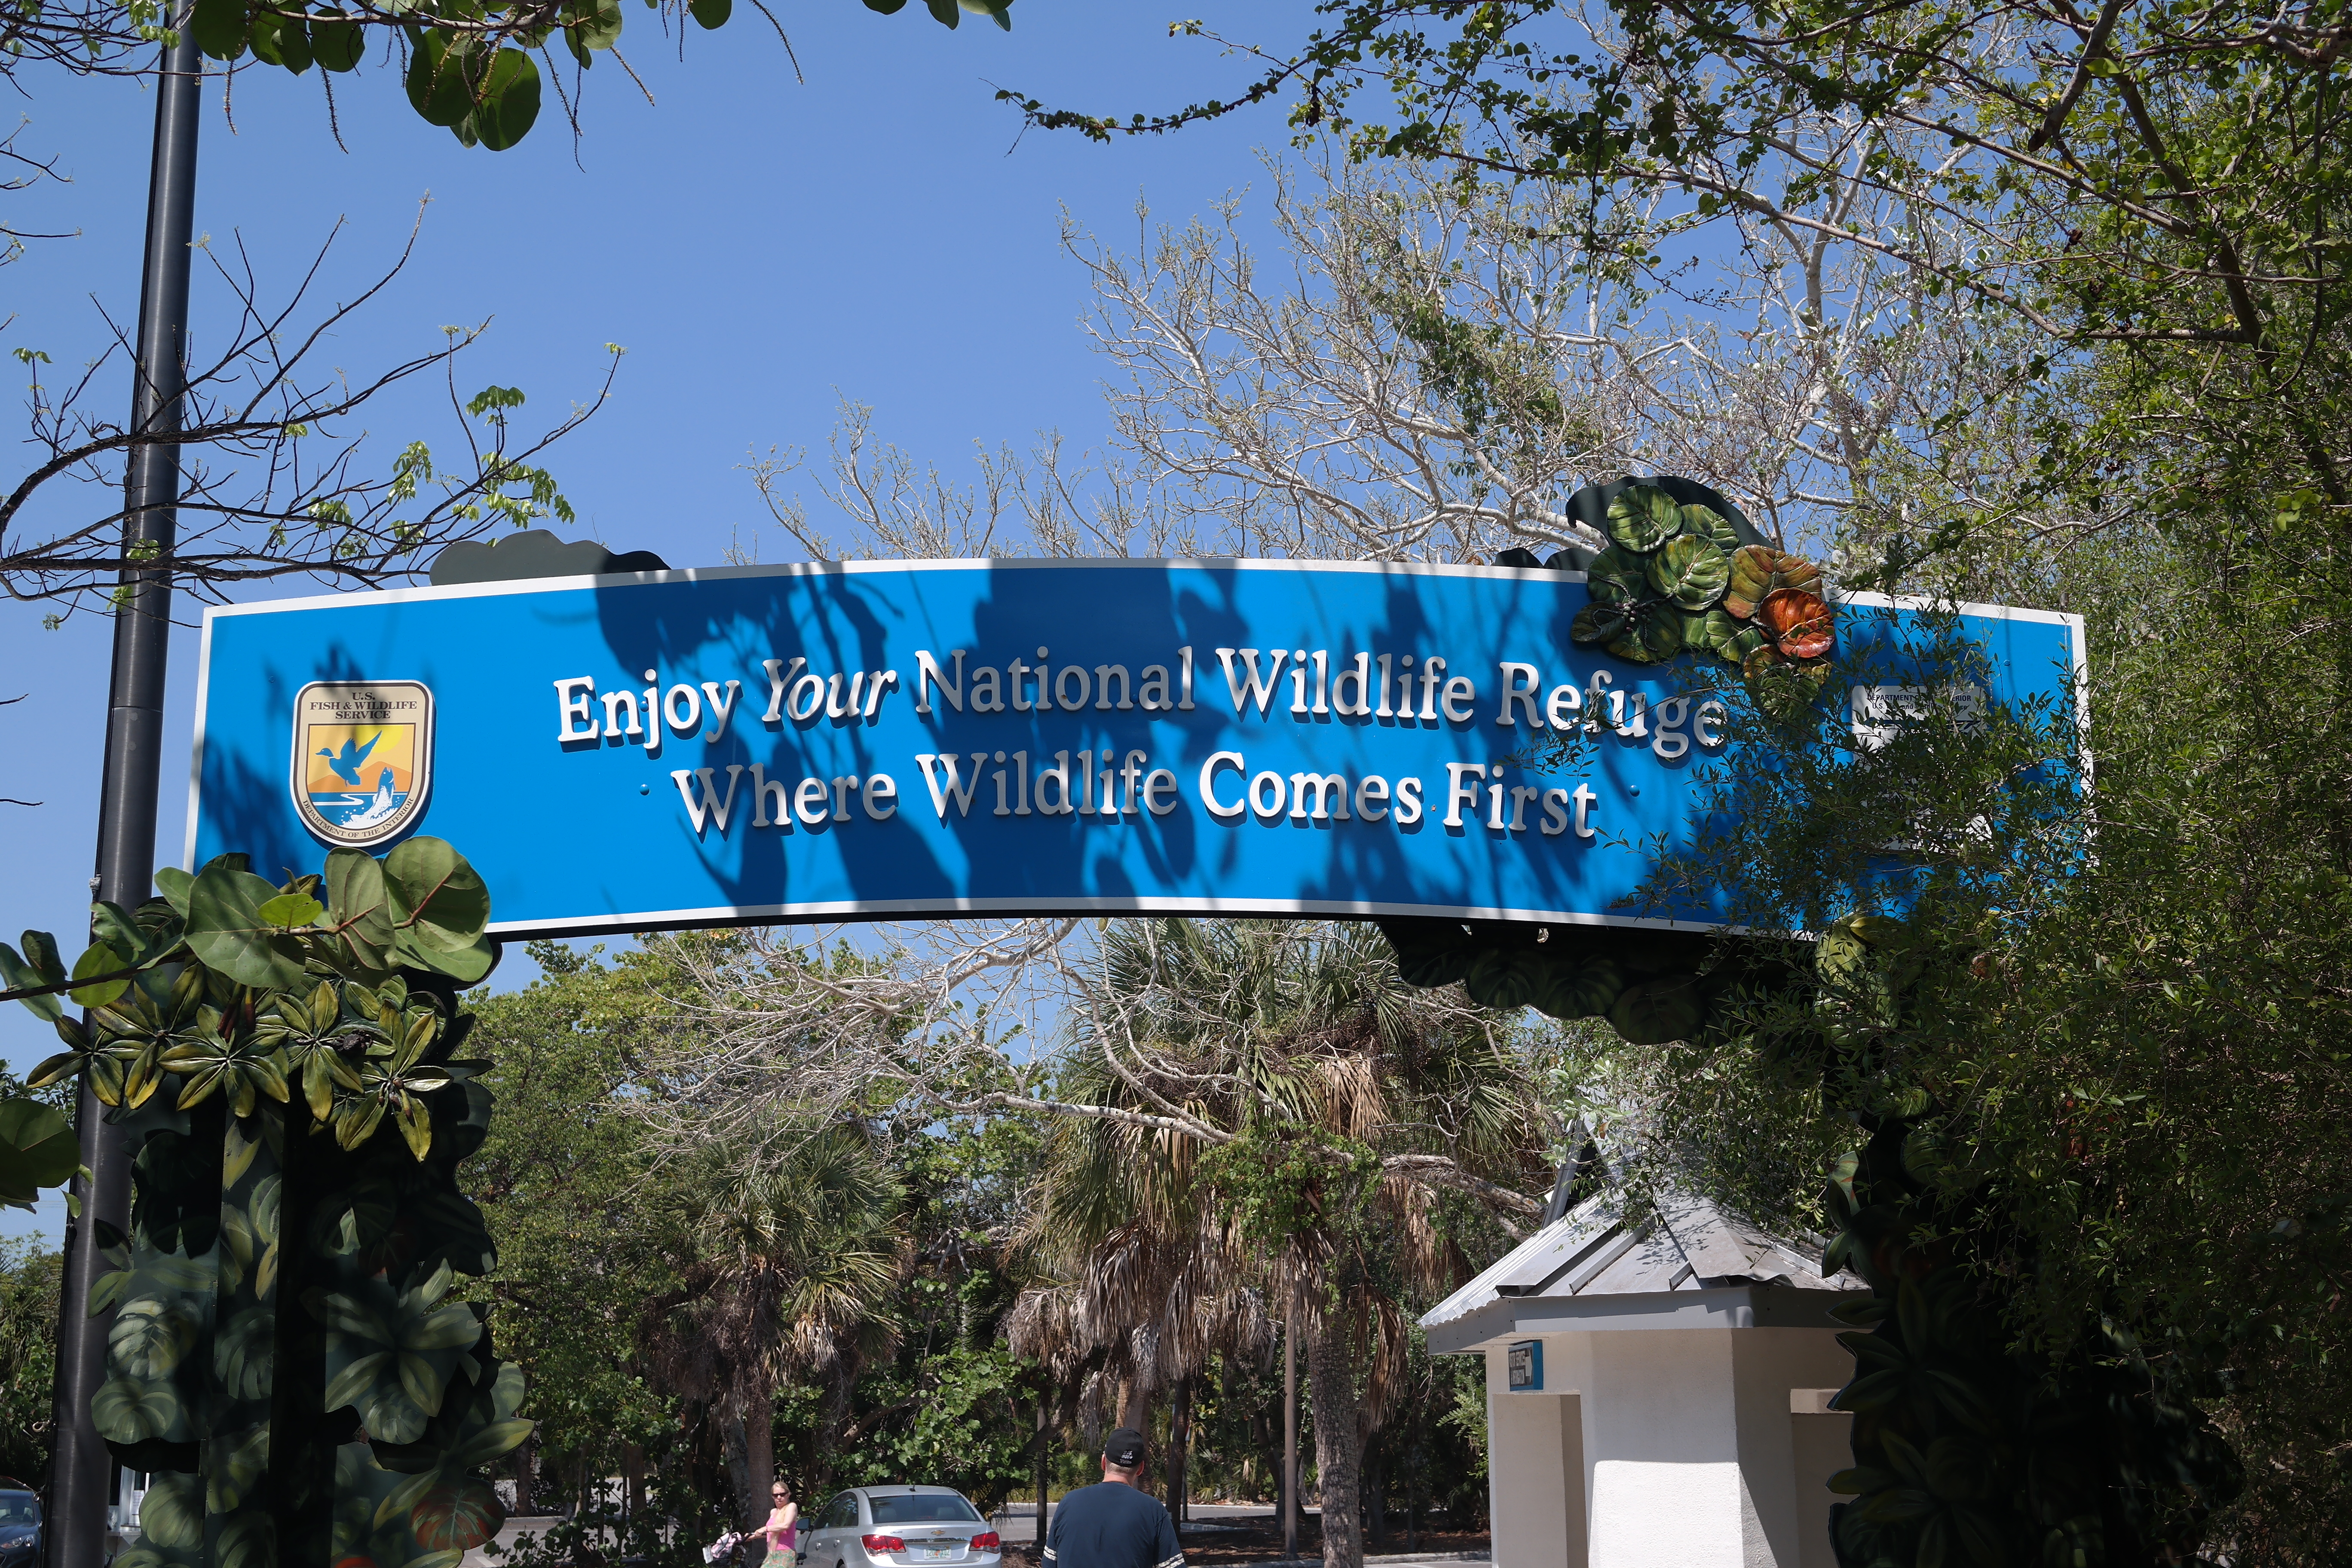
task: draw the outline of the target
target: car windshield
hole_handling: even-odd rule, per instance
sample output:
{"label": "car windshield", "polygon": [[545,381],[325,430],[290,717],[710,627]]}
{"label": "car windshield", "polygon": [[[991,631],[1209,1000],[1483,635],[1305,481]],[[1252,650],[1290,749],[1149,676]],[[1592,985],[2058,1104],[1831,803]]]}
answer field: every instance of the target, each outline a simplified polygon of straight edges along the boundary
{"label": "car windshield", "polygon": [[877,1525],[949,1521],[963,1522],[979,1521],[979,1515],[964,1499],[951,1492],[895,1496],[868,1496],[874,1521]]}
{"label": "car windshield", "polygon": [[22,1525],[38,1523],[39,1509],[37,1499],[29,1492],[0,1492],[0,1525]]}

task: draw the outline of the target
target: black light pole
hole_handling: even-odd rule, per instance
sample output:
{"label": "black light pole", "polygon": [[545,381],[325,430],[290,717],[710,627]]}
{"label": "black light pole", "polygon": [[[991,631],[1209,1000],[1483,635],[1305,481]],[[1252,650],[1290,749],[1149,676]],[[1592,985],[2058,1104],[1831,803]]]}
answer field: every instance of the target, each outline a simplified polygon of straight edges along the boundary
{"label": "black light pole", "polygon": [[[151,895],[172,595],[171,572],[137,564],[173,548],[181,478],[178,445],[167,439],[131,447],[127,464],[122,596],[117,605],[93,894],[132,908]],[[107,1510],[114,1462],[90,1422],[90,1400],[103,1378],[110,1313],[96,1321],[86,1313],[90,1286],[101,1268],[91,1222],[127,1226],[131,1172],[121,1132],[106,1123],[85,1079],[78,1101],[80,1159],[92,1176],[77,1184],[82,1214],[67,1228],[57,1364],[55,1447],[46,1531],[47,1568],[99,1568],[106,1557]],[[180,8],[177,41],[163,48],[159,77],[131,431],[169,437],[181,429],[201,67],[188,8]]]}

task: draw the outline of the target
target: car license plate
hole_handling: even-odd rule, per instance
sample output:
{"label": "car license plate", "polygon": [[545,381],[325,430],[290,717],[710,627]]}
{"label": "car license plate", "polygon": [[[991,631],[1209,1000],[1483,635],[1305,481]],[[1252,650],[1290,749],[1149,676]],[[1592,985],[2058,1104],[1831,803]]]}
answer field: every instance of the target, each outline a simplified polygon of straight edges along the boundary
{"label": "car license plate", "polygon": [[945,1546],[920,1549],[918,1555],[923,1559],[933,1560],[945,1559],[952,1554],[953,1548]]}

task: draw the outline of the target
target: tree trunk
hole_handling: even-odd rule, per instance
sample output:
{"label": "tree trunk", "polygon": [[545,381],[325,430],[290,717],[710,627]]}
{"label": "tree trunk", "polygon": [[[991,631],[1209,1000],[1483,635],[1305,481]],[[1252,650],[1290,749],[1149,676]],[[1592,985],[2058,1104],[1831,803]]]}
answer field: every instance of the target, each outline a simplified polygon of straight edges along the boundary
{"label": "tree trunk", "polygon": [[1283,1448],[1278,1493],[1286,1561],[1297,1559],[1299,1516],[1297,1387],[1297,1313],[1295,1304],[1286,1309],[1284,1328]]}
{"label": "tree trunk", "polygon": [[529,1516],[535,1514],[535,1475],[538,1443],[535,1437],[528,1437],[516,1451],[515,1472],[517,1500],[515,1510],[517,1515]]}
{"label": "tree trunk", "polygon": [[1152,1389],[1148,1380],[1139,1373],[1129,1377],[1124,1386],[1119,1424],[1149,1436],[1149,1424]]}
{"label": "tree trunk", "polygon": [[1417,1441],[1415,1447],[1408,1461],[1407,1496],[1408,1509],[1406,1552],[1418,1552],[1419,1546],[1420,1508],[1422,1495],[1420,1480],[1423,1452]]}
{"label": "tree trunk", "polygon": [[1191,1405],[1189,1379],[1179,1379],[1172,1391],[1171,1423],[1168,1459],[1168,1508],[1173,1521],[1180,1525],[1186,1521],[1189,1494],[1189,1447]]}
{"label": "tree trunk", "polygon": [[1338,1310],[1318,1304],[1300,1313],[1308,1365],[1308,1392],[1313,1420],[1325,1568],[1362,1568],[1364,1551],[1357,1505],[1360,1467],[1358,1400],[1351,1332]]}
{"label": "tree trunk", "polygon": [[747,1531],[764,1522],[768,1513],[769,1490],[773,1479],[773,1394],[764,1378],[748,1376],[736,1388],[730,1390],[721,1402],[720,1433],[730,1484],[734,1492],[736,1528]]}
{"label": "tree trunk", "polygon": [[1037,1500],[1035,1546],[1031,1557],[1034,1563],[1042,1563],[1044,1546],[1048,1538],[1049,1517],[1050,1460],[1048,1443],[1048,1408],[1050,1387],[1041,1383],[1035,1406],[1035,1446],[1034,1461]]}

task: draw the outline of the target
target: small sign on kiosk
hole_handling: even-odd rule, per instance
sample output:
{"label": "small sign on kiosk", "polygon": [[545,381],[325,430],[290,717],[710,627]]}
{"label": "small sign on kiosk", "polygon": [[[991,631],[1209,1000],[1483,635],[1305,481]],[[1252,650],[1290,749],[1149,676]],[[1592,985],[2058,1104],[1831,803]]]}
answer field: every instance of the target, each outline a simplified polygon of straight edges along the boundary
{"label": "small sign on kiosk", "polygon": [[1508,1386],[1511,1392],[1541,1392],[1543,1388],[1543,1346],[1539,1339],[1513,1343],[1507,1348]]}

